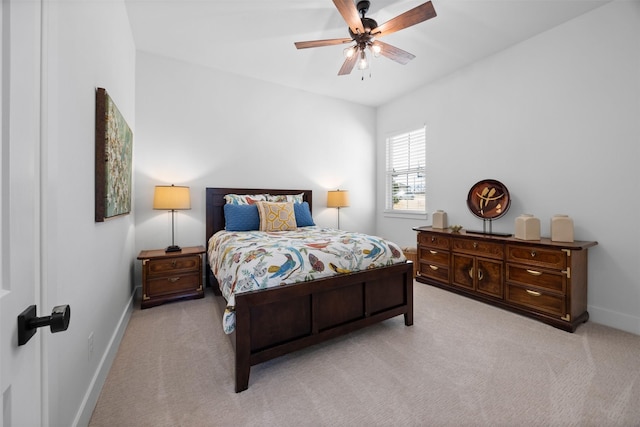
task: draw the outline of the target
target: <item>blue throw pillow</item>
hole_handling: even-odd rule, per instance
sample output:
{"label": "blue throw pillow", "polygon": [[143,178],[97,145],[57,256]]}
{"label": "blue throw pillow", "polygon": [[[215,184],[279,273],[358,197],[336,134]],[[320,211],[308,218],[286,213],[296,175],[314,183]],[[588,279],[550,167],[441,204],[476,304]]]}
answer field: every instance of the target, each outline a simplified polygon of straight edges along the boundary
{"label": "blue throw pillow", "polygon": [[227,204],[224,205],[225,225],[225,229],[228,231],[246,231],[259,230],[260,224],[260,220],[257,205],[254,204],[248,205]]}
{"label": "blue throw pillow", "polygon": [[294,210],[295,216],[297,227],[313,226],[315,225],[310,210],[308,202],[304,202],[300,203],[294,203]]}

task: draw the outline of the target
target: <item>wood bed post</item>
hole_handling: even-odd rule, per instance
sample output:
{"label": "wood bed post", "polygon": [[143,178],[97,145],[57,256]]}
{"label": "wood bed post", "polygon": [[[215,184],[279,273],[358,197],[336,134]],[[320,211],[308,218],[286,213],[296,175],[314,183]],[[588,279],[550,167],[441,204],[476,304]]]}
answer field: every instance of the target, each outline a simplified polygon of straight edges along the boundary
{"label": "wood bed post", "polygon": [[411,261],[407,261],[407,265],[411,268],[405,273],[405,277],[406,299],[407,311],[404,315],[405,325],[409,326],[413,325],[413,264]]}
{"label": "wood bed post", "polygon": [[[242,302],[242,298],[236,297],[236,304],[235,308],[236,318],[236,331],[234,332],[235,340],[235,379],[236,383],[235,388],[236,393],[246,390],[248,387],[250,372],[250,355],[251,351],[250,334],[250,315],[248,307]],[[241,331],[244,333],[237,333]]]}

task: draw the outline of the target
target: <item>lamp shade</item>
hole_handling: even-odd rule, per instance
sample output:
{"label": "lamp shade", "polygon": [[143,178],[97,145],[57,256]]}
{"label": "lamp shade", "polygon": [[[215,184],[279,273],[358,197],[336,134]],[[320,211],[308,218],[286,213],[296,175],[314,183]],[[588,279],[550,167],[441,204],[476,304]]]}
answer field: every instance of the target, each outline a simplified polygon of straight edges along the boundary
{"label": "lamp shade", "polygon": [[337,208],[348,207],[349,205],[349,195],[348,191],[344,190],[335,190],[331,191],[328,191],[327,200],[327,207]]}
{"label": "lamp shade", "polygon": [[156,186],[154,194],[153,209],[162,210],[186,210],[191,209],[190,200],[190,194],[189,187],[183,186],[176,186],[173,185],[169,186]]}

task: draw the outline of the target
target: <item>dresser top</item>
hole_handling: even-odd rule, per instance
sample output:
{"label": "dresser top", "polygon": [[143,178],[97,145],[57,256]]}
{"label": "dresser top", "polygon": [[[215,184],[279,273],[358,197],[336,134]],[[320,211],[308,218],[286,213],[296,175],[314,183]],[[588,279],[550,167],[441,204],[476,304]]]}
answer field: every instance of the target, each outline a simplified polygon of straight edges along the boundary
{"label": "dresser top", "polygon": [[488,233],[476,232],[469,232],[463,229],[457,232],[447,229],[440,229],[429,226],[413,227],[413,230],[420,232],[428,232],[446,235],[457,238],[476,239],[480,239],[506,243],[512,243],[549,246],[572,249],[575,250],[586,249],[597,245],[597,241],[581,241],[565,242],[553,241],[549,238],[544,237],[538,240],[526,240],[518,239],[512,236],[508,236],[492,235]]}

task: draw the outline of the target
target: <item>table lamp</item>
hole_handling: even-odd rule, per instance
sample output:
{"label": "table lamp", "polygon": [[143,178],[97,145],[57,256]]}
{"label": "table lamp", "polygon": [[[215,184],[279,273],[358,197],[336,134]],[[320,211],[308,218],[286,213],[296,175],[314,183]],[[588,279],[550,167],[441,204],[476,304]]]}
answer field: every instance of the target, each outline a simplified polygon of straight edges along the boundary
{"label": "table lamp", "polygon": [[186,210],[191,209],[190,200],[190,194],[189,187],[172,185],[170,186],[156,186],[154,194],[153,209],[158,210],[170,210],[172,215],[172,244],[165,249],[166,252],[177,252],[182,250],[180,246],[175,245],[174,236],[174,214],[176,210]]}
{"label": "table lamp", "polygon": [[327,200],[327,207],[332,207],[338,209],[337,217],[338,221],[338,229],[340,228],[339,217],[339,212],[340,208],[349,206],[349,195],[348,191],[344,190],[340,190],[336,190],[328,191]]}

